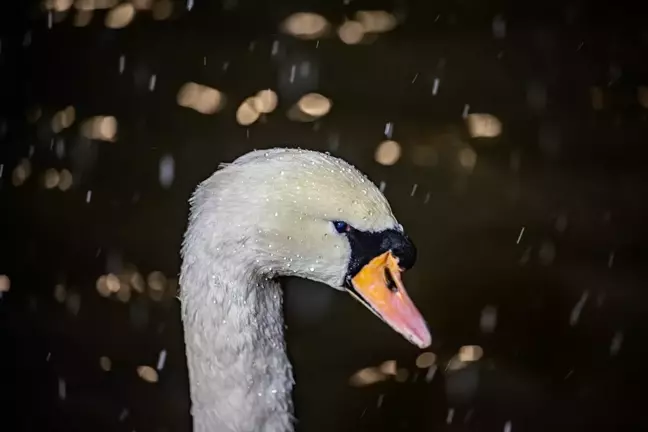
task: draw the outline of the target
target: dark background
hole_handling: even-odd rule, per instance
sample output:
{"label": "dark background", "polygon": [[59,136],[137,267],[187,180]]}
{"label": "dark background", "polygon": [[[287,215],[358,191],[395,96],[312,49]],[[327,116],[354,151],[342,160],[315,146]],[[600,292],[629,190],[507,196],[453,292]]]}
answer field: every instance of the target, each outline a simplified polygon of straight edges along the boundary
{"label": "dark background", "polygon": [[[48,29],[47,14],[37,2],[23,1],[1,6],[0,61],[0,165],[0,273],[11,278],[11,289],[0,298],[1,431],[190,431],[189,396],[178,302],[170,295],[159,301],[135,292],[128,302],[100,297],[94,287],[98,276],[133,264],[145,276],[156,269],[173,278],[179,271],[179,249],[192,189],[219,165],[255,148],[290,146],[328,151],[353,163],[377,183],[386,182],[385,194],[419,249],[419,261],[404,280],[432,329],[439,370],[429,385],[413,364],[419,352],[349,297],[304,281],[289,281],[286,306],[289,352],[295,368],[297,431],[425,430],[488,431],[583,431],[646,430],[643,344],[648,340],[646,200],[648,113],[638,99],[639,87],[648,83],[648,14],[630,3],[462,1],[239,1],[196,0],[191,11],[177,1],[171,19],[155,21],[144,11],[124,30],[106,29],[100,11],[86,28],[72,26],[72,12]],[[361,9],[383,9],[396,13],[404,22],[369,45],[346,46],[334,35],[315,41],[301,41],[278,32],[280,20],[297,11],[318,11],[335,26]],[[176,105],[177,90],[190,80],[224,91],[229,102],[220,113],[206,116]],[[267,87],[279,92],[279,109],[248,128],[237,125],[234,112],[243,99]],[[349,387],[348,379],[356,370],[392,359],[412,373],[404,384],[393,380],[361,388]],[[315,123],[293,123],[284,114],[301,95],[314,90],[333,99],[333,111]],[[471,112],[492,113],[504,123],[501,137],[471,140],[461,115],[467,103]],[[78,134],[83,119],[100,114],[114,115],[120,124],[116,142],[91,141]],[[387,121],[394,124],[394,139],[401,143],[404,153],[396,165],[387,168],[373,161]],[[485,357],[458,372],[443,369],[462,345],[481,345]],[[42,177],[47,168],[70,169],[75,183],[69,191],[44,189]],[[146,383],[135,372],[139,365],[155,366],[161,349],[169,353],[158,383]],[[49,125],[53,114],[71,104],[76,108],[76,123],[55,135]],[[472,173],[457,169],[455,149],[469,146],[478,154]],[[158,179],[159,162],[167,154],[176,162],[172,187],[163,188]],[[12,185],[12,172],[24,157],[30,159],[33,173],[21,187]],[[497,328],[491,335],[480,330],[480,316],[487,305],[497,309]],[[430,146],[442,156],[436,166],[420,166],[415,149]],[[289,84],[285,76],[293,65],[309,62],[312,73]],[[494,37],[493,22],[499,15],[506,24],[505,38]],[[65,285],[69,301],[60,304],[53,295],[56,284]],[[30,124],[25,114],[35,105],[42,109],[41,119]],[[579,321],[571,326],[570,317],[580,299],[585,299]],[[100,356],[112,359],[111,372],[100,369]],[[623,337],[618,353],[610,353],[614,337]],[[64,155],[54,152],[56,140],[63,140]],[[440,79],[438,95],[431,94],[434,78]],[[147,89],[151,74],[157,79],[154,91]],[[273,42],[279,41],[279,54],[271,56]],[[124,55],[125,69],[119,73],[119,57]],[[592,104],[596,93],[602,96],[602,104]]]}

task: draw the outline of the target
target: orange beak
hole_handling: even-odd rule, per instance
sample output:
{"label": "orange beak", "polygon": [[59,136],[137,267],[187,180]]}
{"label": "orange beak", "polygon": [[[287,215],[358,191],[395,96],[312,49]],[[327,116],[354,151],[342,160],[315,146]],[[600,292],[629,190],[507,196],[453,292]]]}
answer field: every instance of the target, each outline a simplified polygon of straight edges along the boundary
{"label": "orange beak", "polygon": [[375,314],[408,340],[420,348],[428,348],[431,344],[431,335],[422,316],[404,289],[401,278],[401,269],[398,265],[398,259],[394,257],[392,253],[388,251],[374,258],[359,271],[351,280],[352,289],[348,291]]}

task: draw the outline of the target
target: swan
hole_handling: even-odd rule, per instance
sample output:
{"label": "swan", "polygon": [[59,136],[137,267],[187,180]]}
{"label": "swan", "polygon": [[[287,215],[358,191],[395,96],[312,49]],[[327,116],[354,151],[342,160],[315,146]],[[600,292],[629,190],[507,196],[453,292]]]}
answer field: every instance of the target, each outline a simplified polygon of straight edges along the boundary
{"label": "swan", "polygon": [[400,273],[414,264],[417,250],[395,218],[385,197],[365,176],[345,161],[317,151],[275,148],[247,153],[229,164],[224,164],[198,186],[190,199],[190,215],[181,250],[180,297],[190,386],[194,432],[290,432],[294,431],[291,392],[294,381],[285,345],[281,289],[277,277],[295,276],[312,280],[349,293],[417,347],[426,348],[431,344],[431,335],[423,318],[403,288]]}

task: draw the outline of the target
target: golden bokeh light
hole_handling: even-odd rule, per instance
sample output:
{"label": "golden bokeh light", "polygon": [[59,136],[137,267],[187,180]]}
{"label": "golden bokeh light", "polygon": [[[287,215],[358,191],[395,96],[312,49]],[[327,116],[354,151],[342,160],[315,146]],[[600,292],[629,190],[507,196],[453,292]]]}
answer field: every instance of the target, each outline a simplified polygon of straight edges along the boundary
{"label": "golden bokeh light", "polygon": [[107,280],[107,276],[105,275],[101,275],[97,280],[96,285],[96,289],[98,292],[102,297],[106,297],[110,296],[111,292],[109,288],[108,287]]}
{"label": "golden bokeh light", "polygon": [[93,10],[77,10],[74,18],[73,25],[77,27],[84,27],[88,25],[91,21],[94,14]]}
{"label": "golden bokeh light", "polygon": [[312,117],[318,118],[328,114],[332,106],[332,102],[326,97],[318,93],[310,93],[301,97],[297,104],[300,111]]}
{"label": "golden bokeh light", "polygon": [[354,18],[361,24],[365,32],[376,33],[383,33],[391,30],[395,28],[397,24],[397,20],[395,16],[385,11],[357,11]]}
{"label": "golden bokeh light", "polygon": [[105,141],[114,141],[115,139],[118,127],[117,120],[112,116],[95,116],[85,121],[81,128],[81,134],[87,138]]}
{"label": "golden bokeh light", "polygon": [[115,275],[111,273],[109,273],[106,277],[105,284],[106,282],[106,287],[109,293],[115,293],[119,291],[120,287],[120,282],[119,278]]}
{"label": "golden bokeh light", "polygon": [[66,169],[64,169],[59,172],[59,178],[58,187],[61,191],[65,191],[67,190],[72,186],[73,182],[73,177],[70,171]]}
{"label": "golden bokeh light", "polygon": [[477,163],[477,154],[471,147],[467,147],[460,150],[458,154],[458,160],[461,167],[468,171],[472,171]]}
{"label": "golden bokeh light", "polygon": [[436,356],[434,353],[430,352],[424,352],[417,357],[416,361],[416,365],[418,368],[425,369],[430,367],[435,364],[436,360]]}
{"label": "golden bokeh light", "polygon": [[67,294],[67,290],[63,284],[58,284],[55,286],[54,293],[54,297],[58,303],[64,303],[66,299]]}
{"label": "golden bokeh light", "polygon": [[59,172],[56,169],[50,168],[45,171],[44,178],[44,185],[46,189],[51,189],[55,188],[59,184],[60,178]]}
{"label": "golden bokeh light", "polygon": [[155,20],[163,20],[167,19],[172,15],[174,6],[172,0],[157,0],[153,5],[152,11],[152,15]]}
{"label": "golden bokeh light", "polygon": [[11,287],[11,283],[10,278],[6,275],[1,273],[0,278],[0,293],[3,292],[7,292],[9,291]]}
{"label": "golden bokeh light", "polygon": [[150,289],[153,291],[163,292],[166,289],[168,280],[166,276],[162,272],[158,271],[153,271],[148,275],[147,279],[147,283]]}
{"label": "golden bokeh light", "polygon": [[97,8],[96,5],[97,1],[95,0],[76,0],[74,4],[74,5],[77,10],[90,11],[91,11]]}
{"label": "golden bokeh light", "polygon": [[395,141],[391,140],[386,140],[379,144],[375,152],[374,157],[379,164],[388,166],[393,165],[398,161],[401,155],[401,147],[399,143]]}
{"label": "golden bokeh light", "polygon": [[149,366],[143,365],[137,368],[137,373],[139,377],[146,381],[150,383],[154,383],[158,382],[159,377],[157,371],[153,368]]}
{"label": "golden bokeh light", "polygon": [[70,9],[73,4],[73,0],[45,0],[44,5],[45,9],[49,10],[53,10],[57,12],[64,12]]}
{"label": "golden bokeh light", "polygon": [[481,359],[483,355],[483,350],[480,346],[474,345],[470,345],[466,346],[462,346],[458,353],[458,360],[462,362],[473,362],[477,361]]}
{"label": "golden bokeh light", "polygon": [[386,380],[388,377],[377,368],[373,367],[367,367],[369,368],[364,368],[358,371],[351,376],[349,380],[350,385],[357,387],[367,386]]}
{"label": "golden bokeh light", "polygon": [[243,126],[248,126],[254,123],[260,116],[259,110],[257,112],[256,106],[255,97],[251,97],[244,100],[238,108],[236,114],[236,119],[239,124]]}
{"label": "golden bokeh light", "polygon": [[120,283],[120,288],[118,292],[117,293],[117,299],[123,303],[127,303],[130,300],[131,296],[131,289],[130,285],[124,283]]}
{"label": "golden bokeh light", "polygon": [[134,272],[130,277],[129,279],[129,283],[132,288],[139,293],[143,293],[145,289],[145,284],[143,276],[139,273],[138,272]]}
{"label": "golden bokeh light", "polygon": [[106,27],[114,29],[119,29],[125,27],[131,23],[135,16],[135,9],[133,5],[129,3],[123,3],[116,6],[108,12],[105,19],[105,23]]}
{"label": "golden bokeh light", "polygon": [[341,40],[346,44],[350,45],[357,44],[361,42],[365,34],[365,30],[362,24],[356,21],[349,20],[342,24],[338,29],[337,33]]}
{"label": "golden bokeh light", "polygon": [[276,93],[270,89],[266,89],[258,92],[254,98],[254,108],[260,113],[270,113],[276,109],[278,102],[278,98]]}
{"label": "golden bokeh light", "polygon": [[328,21],[322,16],[314,13],[300,12],[291,15],[283,21],[281,27],[282,31],[295,37],[308,40],[318,38],[325,34],[329,26]]}
{"label": "golden bokeh light", "polygon": [[100,368],[105,371],[110,371],[112,368],[112,361],[106,356],[101,356],[99,360]]}
{"label": "golden bokeh light", "polygon": [[221,92],[213,88],[192,82],[188,82],[181,87],[177,95],[177,102],[180,106],[192,109],[202,114],[212,114],[217,112],[224,106],[225,98]]}
{"label": "golden bokeh light", "polygon": [[411,150],[411,160],[414,165],[426,167],[432,167],[438,165],[439,161],[439,155],[435,147],[431,145],[415,145]]}
{"label": "golden bokeh light", "polygon": [[481,113],[474,113],[467,116],[466,120],[470,136],[474,138],[493,138],[499,136],[502,131],[502,122],[496,117],[494,115]]}
{"label": "golden bokeh light", "polygon": [[389,360],[382,363],[379,368],[380,372],[386,375],[396,375],[397,371],[397,362],[394,360]]}
{"label": "golden bokeh light", "polygon": [[153,0],[130,0],[135,9],[140,10],[150,10],[153,6]]}
{"label": "golden bokeh light", "polygon": [[15,186],[19,186],[23,184],[30,176],[32,171],[31,166],[31,162],[27,159],[22,159],[20,163],[14,168],[12,175],[12,184]]}

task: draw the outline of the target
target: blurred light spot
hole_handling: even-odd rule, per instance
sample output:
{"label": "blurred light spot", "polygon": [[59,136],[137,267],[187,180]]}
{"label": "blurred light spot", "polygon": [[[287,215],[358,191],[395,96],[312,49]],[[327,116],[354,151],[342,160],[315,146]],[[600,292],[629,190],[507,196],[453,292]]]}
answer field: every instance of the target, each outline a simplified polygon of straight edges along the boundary
{"label": "blurred light spot", "polygon": [[166,360],[167,355],[167,351],[163,349],[163,350],[160,351],[158,358],[157,366],[157,370],[161,371],[164,367]]}
{"label": "blurred light spot", "polygon": [[436,96],[437,95],[440,83],[440,79],[439,78],[435,78],[433,82],[433,84],[432,95]]}
{"label": "blurred light spot", "polygon": [[405,382],[409,376],[409,372],[407,369],[403,368],[399,368],[397,371],[395,378],[395,381],[401,383]]}
{"label": "blurred light spot", "polygon": [[389,360],[382,363],[379,368],[380,372],[386,375],[396,375],[397,368],[397,364],[395,360]]}
{"label": "blurred light spot", "polygon": [[332,105],[331,100],[320,94],[316,93],[310,93],[301,97],[297,104],[298,108],[304,113],[308,115],[316,118],[321,117],[325,115],[330,111]]}
{"label": "blurred light spot", "polygon": [[439,160],[439,156],[437,150],[433,146],[429,145],[417,145],[412,148],[411,159],[414,164],[418,166],[429,167],[436,166]]}
{"label": "blurred light spot", "polygon": [[527,91],[527,102],[529,106],[533,109],[537,110],[541,110],[545,108],[547,102],[546,87],[541,83],[537,82],[533,82],[528,85]]}
{"label": "blurred light spot", "polygon": [[65,304],[69,312],[73,315],[77,315],[79,312],[81,304],[81,298],[79,294],[75,293],[71,293],[66,297],[66,301]]}
{"label": "blurred light spot", "polygon": [[123,303],[127,303],[130,300],[131,296],[131,289],[130,285],[121,282],[119,291],[117,293],[117,299]]}
{"label": "blurred light spot", "polygon": [[482,332],[487,333],[491,333],[495,330],[497,323],[497,307],[489,305],[482,310],[480,320],[480,328]]}
{"label": "blurred light spot", "polygon": [[59,133],[64,129],[70,127],[73,123],[75,119],[75,110],[73,106],[69,106],[62,110],[57,112],[53,117],[51,121],[51,128],[54,133]]}
{"label": "blurred light spot", "polygon": [[61,400],[65,400],[66,398],[66,383],[64,379],[60,378],[58,380],[58,393],[59,397]]}
{"label": "blurred light spot", "polygon": [[44,3],[44,7],[48,10],[54,10],[57,12],[64,12],[68,10],[72,7],[73,0],[46,0]]}
{"label": "blurred light spot", "polygon": [[111,274],[106,275],[106,287],[109,293],[115,293],[119,291],[120,287],[120,281],[118,277],[114,274],[110,273]]}
{"label": "blurred light spot", "polygon": [[107,297],[109,296],[111,292],[109,288],[108,287],[107,279],[108,279],[106,275],[101,275],[97,280],[96,284],[96,288],[99,294],[103,297]]}
{"label": "blurred light spot", "polygon": [[493,36],[497,39],[501,39],[505,38],[506,34],[506,22],[501,15],[496,15],[493,20],[492,25]]}
{"label": "blurred light spot", "polygon": [[371,385],[385,380],[388,377],[377,368],[369,367],[370,368],[365,368],[358,371],[353,375],[351,377],[349,382],[353,386],[359,387]]}
{"label": "blurred light spot", "polygon": [[159,181],[163,188],[169,188],[172,184],[174,180],[175,163],[174,159],[172,155],[165,155],[160,159],[159,166]]}
{"label": "blurred light spot", "polygon": [[149,10],[152,8],[153,4],[153,0],[130,0],[134,7],[138,10]]}
{"label": "blurred light spot", "polygon": [[339,37],[344,43],[349,45],[356,44],[360,43],[365,35],[365,31],[363,26],[360,22],[350,20],[345,22],[339,27],[337,32]]}
{"label": "blurred light spot", "polygon": [[648,108],[648,87],[646,86],[639,86],[637,92],[637,96],[639,104],[644,108]]}
{"label": "blurred light spot", "polygon": [[558,232],[563,233],[566,231],[568,224],[568,219],[566,215],[560,215],[556,220],[555,224],[555,228]]}
{"label": "blurred light spot", "polygon": [[31,162],[27,159],[22,159],[19,165],[14,168],[12,175],[12,182],[14,186],[18,186],[22,185],[31,174]]}
{"label": "blurred light spot", "polygon": [[594,110],[602,110],[604,107],[604,97],[603,92],[600,87],[592,87],[590,90],[591,103]]}
{"label": "blurred light spot", "polygon": [[459,361],[464,362],[474,362],[479,360],[483,355],[483,350],[480,346],[474,345],[470,345],[466,346],[462,346],[459,351],[458,356]]}
{"label": "blurred light spot", "polygon": [[434,353],[430,352],[424,352],[417,357],[416,361],[416,365],[418,368],[425,369],[430,367],[434,364],[436,360],[436,356]]}
{"label": "blurred light spot", "polygon": [[139,366],[137,369],[137,373],[143,380],[148,382],[151,383],[155,383],[159,380],[158,374],[156,370],[149,366]]}
{"label": "blurred light spot", "polygon": [[2,274],[1,276],[0,274],[0,293],[9,291],[11,286],[10,278],[6,275]]}
{"label": "blurred light spot", "polygon": [[476,138],[482,137],[485,138],[493,138],[499,136],[502,130],[502,124],[498,118],[489,114],[480,114],[475,113],[467,115],[467,119],[468,129],[471,137]]}
{"label": "blurred light spot", "polygon": [[60,171],[59,175],[59,179],[58,186],[61,191],[65,191],[67,190],[72,186],[73,182],[73,177],[70,171],[66,169],[64,169]]}
{"label": "blurred light spot", "polygon": [[275,110],[278,103],[278,99],[277,95],[273,90],[267,89],[258,92],[254,99],[254,106],[256,110],[260,113],[269,113]]}
{"label": "blurred light spot", "polygon": [[375,152],[374,157],[379,164],[388,166],[393,165],[399,160],[401,153],[401,147],[399,143],[395,141],[391,140],[386,140],[379,144]]}
{"label": "blurred light spot", "polygon": [[114,141],[118,126],[115,117],[111,116],[95,116],[85,121],[81,127],[81,134],[87,138],[106,141]]}
{"label": "blurred light spot", "polygon": [[385,11],[357,11],[354,18],[361,24],[365,32],[378,33],[383,33],[391,30],[395,28],[397,24],[397,20],[395,16]]}
{"label": "blurred light spot", "polygon": [[454,371],[459,370],[465,368],[467,364],[459,359],[458,356],[453,356],[449,361],[447,365],[447,370]]}
{"label": "blurred light spot", "polygon": [[254,97],[250,97],[245,99],[238,108],[236,114],[236,119],[239,124],[243,126],[248,126],[252,124],[260,117],[260,113],[256,110]]}
{"label": "blurred light spot", "polygon": [[86,203],[90,203],[92,196],[92,190],[88,190],[86,193]]}
{"label": "blurred light spot", "polygon": [[459,162],[462,167],[468,171],[472,171],[477,163],[477,155],[475,151],[471,148],[464,148],[459,151],[459,157],[458,155]]}
{"label": "blurred light spot", "polygon": [[589,297],[589,291],[584,291],[581,297],[572,310],[570,316],[570,325],[575,326],[578,322],[583,309]]}
{"label": "blurred light spot", "polygon": [[327,20],[323,16],[313,13],[300,12],[291,15],[283,21],[281,27],[282,31],[295,37],[308,40],[312,39],[316,39],[324,35],[329,25]]}
{"label": "blurred light spot", "polygon": [[52,168],[48,168],[50,169],[47,169],[44,175],[44,185],[46,189],[51,189],[56,187],[59,183],[60,178],[59,174],[57,170]]}
{"label": "blurred light spot", "polygon": [[119,59],[119,73],[121,74],[124,72],[125,68],[125,56],[123,55],[121,55]]}
{"label": "blurred light spot", "polygon": [[119,29],[125,27],[132,22],[135,16],[135,9],[133,5],[129,3],[123,3],[110,10],[106,16],[105,21],[106,27],[115,29]]}
{"label": "blurred light spot", "polygon": [[623,332],[618,331],[614,335],[611,342],[610,349],[610,355],[612,356],[616,356],[620,350],[621,347],[623,342],[624,337]]}
{"label": "blurred light spot", "polygon": [[385,126],[384,133],[387,138],[390,139],[392,138],[394,129],[394,125],[392,122],[388,122]]}
{"label": "blurred light spot", "polygon": [[612,268],[613,264],[614,264],[615,252],[616,251],[611,251],[608,256],[608,268]]}
{"label": "blurred light spot", "polygon": [[155,74],[152,74],[149,80],[149,91],[153,91],[155,89],[157,78]]}
{"label": "blurred light spot", "polygon": [[162,272],[158,271],[153,271],[148,275],[147,280],[148,285],[151,291],[164,292],[167,286],[167,278]]}
{"label": "blurred light spot", "polygon": [[556,249],[554,243],[550,241],[546,240],[541,245],[539,252],[539,259],[542,265],[550,265],[554,261],[556,254]]}
{"label": "blurred light spot", "polygon": [[448,411],[446,419],[446,423],[449,424],[451,424],[452,423],[455,411],[453,408],[449,408]]}
{"label": "blurred light spot", "polygon": [[181,106],[193,109],[202,114],[212,114],[223,108],[225,101],[225,97],[221,92],[213,88],[202,85],[192,82],[188,82],[181,87],[177,95],[177,103]]}
{"label": "blurred light spot", "polygon": [[110,371],[112,367],[112,364],[111,359],[105,356],[101,356],[99,360],[100,368],[105,371]]}
{"label": "blurred light spot", "polygon": [[171,0],[159,0],[154,3],[152,10],[152,15],[155,20],[163,20],[168,19],[171,15],[173,11],[173,4]]}
{"label": "blurred light spot", "polygon": [[511,432],[512,428],[512,424],[511,421],[507,421],[504,426],[503,432]]}
{"label": "blurred light spot", "polygon": [[143,278],[141,274],[136,272],[135,273],[131,275],[130,280],[129,279],[130,284],[134,290],[140,293],[143,293],[145,289],[145,283]]}
{"label": "blurred light spot", "polygon": [[64,303],[66,298],[67,292],[65,286],[62,284],[58,284],[55,286],[54,293],[54,297],[58,303]]}

